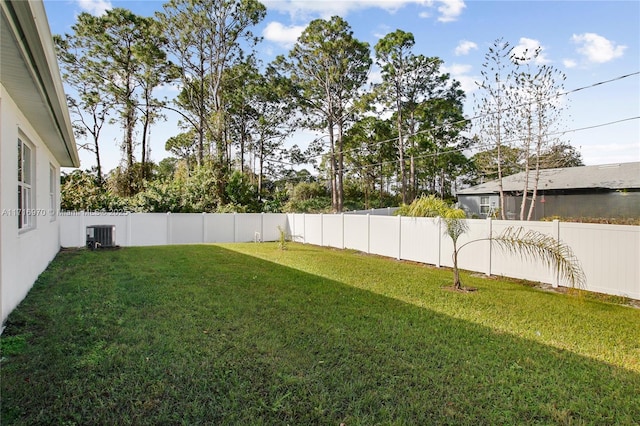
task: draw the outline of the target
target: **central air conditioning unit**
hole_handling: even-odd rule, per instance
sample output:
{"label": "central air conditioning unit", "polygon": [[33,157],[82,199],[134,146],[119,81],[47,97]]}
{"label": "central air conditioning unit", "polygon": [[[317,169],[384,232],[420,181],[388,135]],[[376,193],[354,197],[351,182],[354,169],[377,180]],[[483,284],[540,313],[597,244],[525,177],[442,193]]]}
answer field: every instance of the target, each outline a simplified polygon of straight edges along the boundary
{"label": "central air conditioning unit", "polygon": [[110,248],[115,247],[115,225],[95,225],[86,227],[86,247],[92,250],[98,248]]}

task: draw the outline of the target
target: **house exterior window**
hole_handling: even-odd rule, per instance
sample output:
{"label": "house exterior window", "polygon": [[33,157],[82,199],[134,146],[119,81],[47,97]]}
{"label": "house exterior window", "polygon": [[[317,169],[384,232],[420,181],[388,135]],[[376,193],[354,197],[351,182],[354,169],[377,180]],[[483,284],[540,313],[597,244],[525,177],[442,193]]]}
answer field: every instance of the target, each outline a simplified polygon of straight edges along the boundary
{"label": "house exterior window", "polygon": [[55,167],[50,163],[49,177],[49,181],[50,185],[49,190],[49,209],[50,221],[55,221],[57,214],[57,201],[56,197],[57,191],[57,184],[56,180],[57,176],[57,171]]}
{"label": "house exterior window", "polygon": [[35,227],[35,217],[32,213],[33,209],[33,151],[30,145],[18,138],[18,209],[17,213],[18,219],[18,228],[22,230]]}
{"label": "house exterior window", "polygon": [[490,197],[488,196],[481,196],[480,199],[480,213],[485,216],[487,216],[490,212]]}

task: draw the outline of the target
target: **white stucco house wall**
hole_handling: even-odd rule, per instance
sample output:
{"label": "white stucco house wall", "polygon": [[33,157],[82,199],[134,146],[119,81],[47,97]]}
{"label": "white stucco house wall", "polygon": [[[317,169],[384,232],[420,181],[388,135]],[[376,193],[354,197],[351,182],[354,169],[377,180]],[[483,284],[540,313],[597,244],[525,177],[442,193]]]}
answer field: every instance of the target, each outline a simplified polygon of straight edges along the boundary
{"label": "white stucco house wall", "polygon": [[79,167],[79,160],[52,37],[42,1],[18,1],[0,0],[0,213],[0,315],[2,323],[14,308],[21,302],[33,285],[39,274],[44,270],[60,249],[59,220],[56,214],[59,208],[60,167]]}

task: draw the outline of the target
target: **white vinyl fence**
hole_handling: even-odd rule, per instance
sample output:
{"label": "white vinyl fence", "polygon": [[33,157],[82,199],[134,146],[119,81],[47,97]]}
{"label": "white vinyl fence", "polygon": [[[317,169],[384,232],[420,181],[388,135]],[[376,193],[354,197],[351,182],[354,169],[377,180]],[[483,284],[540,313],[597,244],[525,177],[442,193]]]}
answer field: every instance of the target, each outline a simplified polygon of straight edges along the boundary
{"label": "white vinyl fence", "polygon": [[106,213],[64,212],[59,215],[60,221],[60,246],[65,247],[80,247],[86,245],[86,227],[94,225],[115,225],[115,238],[117,246],[140,246],[209,243],[264,241],[275,241],[279,239],[280,233],[278,227],[286,231],[286,214],[273,214],[249,213],[245,214],[171,213]]}
{"label": "white vinyl fence", "polygon": [[[356,250],[368,253],[440,266],[452,267],[452,241],[444,233],[444,223],[438,218],[417,218],[368,214],[245,214],[97,213],[70,213],[60,213],[60,245],[64,247],[78,247],[86,245],[86,227],[93,225],[115,225],[116,244],[122,246],[139,246],[229,242],[278,241],[281,227],[295,241],[314,245]],[[458,239],[460,244],[498,234],[508,227],[523,227],[551,235],[570,246],[578,258],[587,278],[586,290],[640,299],[640,227],[634,226],[549,222],[496,221],[489,219],[468,219],[469,231]],[[518,256],[505,255],[487,240],[470,243],[459,252],[459,266],[464,269],[490,275],[506,276],[562,286],[556,275],[539,263],[521,260]]]}
{"label": "white vinyl fence", "polygon": [[[469,231],[460,237],[458,246],[473,240],[486,239],[469,244],[459,252],[459,266],[463,269],[486,274],[518,278],[560,286],[568,284],[559,281],[555,274],[538,262],[522,260],[518,255],[506,255],[487,239],[491,235],[498,235],[508,227],[522,227],[550,235],[569,245],[579,260],[587,278],[585,290],[640,299],[640,227],[632,226],[552,222],[499,221],[488,219],[468,219]],[[359,215],[326,215],[288,214],[288,230],[294,241],[317,245],[359,250],[368,253],[440,266],[451,267],[453,246],[450,238],[444,234],[444,223],[438,218],[420,218],[393,216]]]}

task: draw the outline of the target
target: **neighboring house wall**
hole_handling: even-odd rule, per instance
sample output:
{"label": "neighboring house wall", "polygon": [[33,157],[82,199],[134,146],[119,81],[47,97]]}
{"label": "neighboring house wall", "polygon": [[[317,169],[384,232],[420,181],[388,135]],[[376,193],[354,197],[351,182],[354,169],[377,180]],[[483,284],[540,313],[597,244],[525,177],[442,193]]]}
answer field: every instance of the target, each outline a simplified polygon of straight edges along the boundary
{"label": "neighboring house wall", "polygon": [[[640,218],[640,162],[631,162],[541,170],[537,187],[537,196],[532,219],[538,220],[544,217],[557,216],[561,217]],[[502,183],[496,180],[483,183],[470,188],[460,190],[457,195],[459,204],[467,213],[468,217],[487,217],[487,211],[481,209],[482,199],[489,197],[498,200],[500,188],[504,191],[505,197],[504,202],[505,218],[510,219],[519,219],[521,208],[523,187],[529,188],[528,200],[524,210],[527,216],[534,185],[533,178],[529,176],[529,184],[525,185],[528,176],[523,172],[503,177]]]}
{"label": "neighboring house wall", "polygon": [[[59,164],[6,91],[0,84],[0,155],[2,179],[0,185],[0,209],[2,216],[0,223],[1,282],[2,322],[14,307],[24,298],[36,279],[59,250],[59,229],[57,216],[51,212],[50,198],[52,167],[54,180],[54,212],[58,210]],[[19,212],[18,193],[18,139],[31,147],[30,194],[31,206]],[[23,229],[19,229],[20,214],[24,212],[26,220]]]}
{"label": "neighboring house wall", "polygon": [[[582,193],[544,194],[537,197],[532,220],[539,220],[543,218],[556,216],[566,218],[640,218],[640,191],[607,191],[598,193]],[[460,194],[458,198],[459,206],[466,212],[468,217],[487,218],[486,210],[481,211],[481,203],[488,198],[499,207],[499,196],[491,194],[481,195],[466,195]],[[522,196],[505,195],[505,202],[506,218],[512,220],[519,219]],[[528,200],[524,215],[528,214],[530,202]]]}
{"label": "neighboring house wall", "polygon": [[458,195],[458,207],[464,210],[469,218],[485,218],[493,215],[499,210],[499,196],[492,194],[485,194],[481,195]]}
{"label": "neighboring house wall", "polygon": [[544,195],[544,203],[539,196],[536,205],[536,219],[555,216],[564,217],[583,217],[606,218],[640,218],[640,192],[634,191],[614,191],[595,194],[570,194]]}

